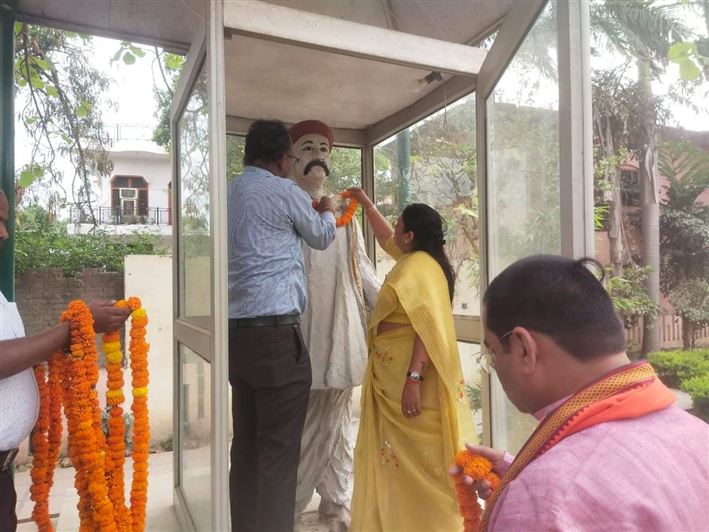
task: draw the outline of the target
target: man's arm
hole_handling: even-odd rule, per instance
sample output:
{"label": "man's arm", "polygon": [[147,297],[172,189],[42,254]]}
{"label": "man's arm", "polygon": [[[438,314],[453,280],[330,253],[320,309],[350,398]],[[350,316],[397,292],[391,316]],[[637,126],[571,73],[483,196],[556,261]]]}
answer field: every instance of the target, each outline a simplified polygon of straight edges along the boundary
{"label": "man's arm", "polygon": [[336,232],[335,215],[330,211],[319,212],[312,207],[312,201],[308,195],[293,182],[292,187],[293,193],[284,198],[287,211],[298,233],[310,247],[319,250],[324,250],[335,240]]}
{"label": "man's arm", "polygon": [[[70,342],[70,327],[68,322],[64,322],[32,336],[0,341],[0,379],[11,376],[31,367],[49,358],[53,352],[68,346]],[[130,314],[130,309],[117,308],[111,302],[93,302],[89,306],[94,318],[94,327],[97,333],[101,333],[120,329]]]}

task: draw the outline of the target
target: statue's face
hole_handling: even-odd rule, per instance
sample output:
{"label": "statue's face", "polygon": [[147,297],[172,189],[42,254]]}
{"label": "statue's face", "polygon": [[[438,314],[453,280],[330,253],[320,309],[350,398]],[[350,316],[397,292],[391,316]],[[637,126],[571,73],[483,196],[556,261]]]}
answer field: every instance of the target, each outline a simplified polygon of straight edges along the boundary
{"label": "statue's face", "polygon": [[291,177],[303,188],[307,190],[316,190],[320,188],[326,179],[330,172],[330,150],[327,137],[317,134],[308,134],[301,137],[293,146],[293,153],[299,160],[294,163],[291,172]]}

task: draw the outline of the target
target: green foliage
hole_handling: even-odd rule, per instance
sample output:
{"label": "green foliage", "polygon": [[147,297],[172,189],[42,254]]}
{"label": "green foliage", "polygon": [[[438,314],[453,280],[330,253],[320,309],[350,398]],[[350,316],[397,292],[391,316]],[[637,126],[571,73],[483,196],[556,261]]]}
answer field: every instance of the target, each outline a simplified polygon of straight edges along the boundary
{"label": "green foliage", "polygon": [[661,145],[659,152],[659,163],[660,173],[668,178],[667,199],[663,201],[660,219],[661,271],[662,289],[669,294],[680,285],[694,279],[705,281],[709,280],[709,206],[699,202],[698,198],[709,186],[709,153],[696,147],[685,141],[672,141]]}
{"label": "green foliage", "polygon": [[[31,142],[31,162],[18,169],[18,185],[26,189],[24,195],[28,203],[41,203],[50,207],[70,201],[76,204],[91,217],[90,203],[95,200],[93,189],[94,182],[109,175],[112,165],[105,148],[106,139],[100,112],[103,96],[109,84],[109,79],[93,66],[90,58],[91,38],[81,34],[17,22],[14,27],[15,41],[14,71],[19,117]],[[67,157],[75,171],[69,190],[65,190],[68,176],[63,175],[55,161],[58,156]]]}
{"label": "green foliage", "polygon": [[243,136],[231,135],[227,134],[227,138],[226,147],[227,167],[226,175],[228,180],[232,179],[243,171],[243,161],[245,144],[245,140]]}
{"label": "green foliage", "polygon": [[669,294],[670,301],[674,307],[676,312],[683,320],[689,336],[689,345],[684,347],[694,347],[695,337],[695,332],[709,324],[709,281],[702,279],[691,279],[682,281]]}
{"label": "green foliage", "polygon": [[331,173],[325,183],[325,192],[328,194],[336,194],[352,186],[362,186],[362,154],[360,149],[354,148],[334,147],[331,153]]}
{"label": "green foliage", "polygon": [[699,417],[709,423],[709,372],[683,382],[681,383],[681,389],[691,395],[693,404],[693,408]]}
{"label": "green foliage", "polygon": [[111,62],[116,62],[122,59],[123,63],[130,65],[134,64],[137,58],[141,58],[145,56],[145,51],[141,48],[128,41],[121,42],[120,47],[114,55]]}
{"label": "green foliage", "polygon": [[124,256],[132,254],[160,254],[164,252],[159,243],[159,237],[150,234],[138,233],[132,235],[110,236],[100,231],[96,231],[86,235],[68,235],[65,223],[55,222],[39,205],[18,211],[16,231],[16,246],[15,250],[16,270],[18,274],[31,270],[40,270],[50,268],[61,268],[66,276],[72,276],[82,269],[89,268],[99,268],[105,271],[123,272]]}
{"label": "green foliage", "polygon": [[641,317],[658,315],[659,310],[658,305],[650,299],[644,286],[650,268],[632,265],[624,268],[622,276],[612,276],[612,271],[608,268],[607,273],[609,277],[606,283],[606,288],[613,302],[614,308],[622,318],[626,329],[632,329]]}
{"label": "green foliage", "polygon": [[689,81],[699,78],[703,71],[701,67],[705,68],[709,63],[709,57],[704,56],[697,51],[697,43],[693,41],[681,41],[675,43],[669,48],[668,55],[668,59],[672,62],[678,64],[680,68],[680,75],[681,79]]}
{"label": "green foliage", "polygon": [[709,372],[709,349],[696,349],[687,351],[681,350],[656,352],[648,354],[648,359],[663,382],[668,386],[673,388],[677,388],[681,382]]}
{"label": "green foliage", "polygon": [[468,399],[470,409],[474,412],[480,410],[482,407],[482,393],[480,385],[476,385],[474,386],[466,384],[465,387],[465,392]]}

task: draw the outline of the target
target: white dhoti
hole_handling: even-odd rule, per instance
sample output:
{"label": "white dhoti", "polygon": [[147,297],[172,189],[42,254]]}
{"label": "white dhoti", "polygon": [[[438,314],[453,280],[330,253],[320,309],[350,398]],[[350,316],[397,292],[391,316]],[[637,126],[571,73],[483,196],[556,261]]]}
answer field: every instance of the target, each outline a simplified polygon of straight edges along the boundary
{"label": "white dhoti", "polygon": [[310,501],[315,490],[321,496],[320,513],[324,517],[341,519],[349,526],[349,506],[352,494],[353,448],[355,436],[352,421],[352,388],[341,390],[312,390],[310,396],[310,401],[301,443],[301,457],[298,472],[298,486],[296,496],[296,514],[301,513]]}
{"label": "white dhoti", "polygon": [[367,361],[366,329],[369,309],[373,308],[380,285],[373,266],[367,257],[359,223],[355,220],[348,225],[338,228],[335,242],[323,252],[304,247],[304,258],[308,279],[308,307],[301,319],[301,329],[311,357],[312,385],[309,405],[302,439],[296,498],[296,516],[304,510],[316,489],[321,498],[320,515],[331,520],[331,530],[350,526],[349,509],[352,491],[353,453],[355,434],[352,419],[352,388],[361,384]]}

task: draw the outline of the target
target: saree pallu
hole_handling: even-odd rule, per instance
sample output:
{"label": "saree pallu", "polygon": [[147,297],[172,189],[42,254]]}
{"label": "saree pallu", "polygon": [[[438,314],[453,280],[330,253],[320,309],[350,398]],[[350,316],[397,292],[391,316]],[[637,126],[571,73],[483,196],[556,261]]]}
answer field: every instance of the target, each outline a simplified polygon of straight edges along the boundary
{"label": "saree pallu", "polygon": [[[362,414],[355,452],[355,483],[352,507],[352,531],[374,532],[379,531],[462,531],[463,523],[458,510],[453,483],[447,471],[463,441],[474,442],[472,414],[467,405],[445,278],[437,263],[426,254],[419,252],[403,256],[387,278],[370,323],[369,347],[370,353],[362,391]],[[424,344],[431,359],[421,386],[421,414],[408,420],[401,410],[401,397],[417,333]],[[379,334],[375,333],[379,323],[400,306],[411,320],[411,324]]]}

